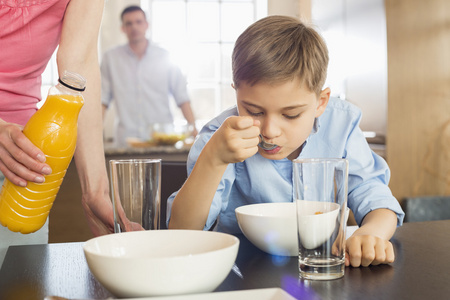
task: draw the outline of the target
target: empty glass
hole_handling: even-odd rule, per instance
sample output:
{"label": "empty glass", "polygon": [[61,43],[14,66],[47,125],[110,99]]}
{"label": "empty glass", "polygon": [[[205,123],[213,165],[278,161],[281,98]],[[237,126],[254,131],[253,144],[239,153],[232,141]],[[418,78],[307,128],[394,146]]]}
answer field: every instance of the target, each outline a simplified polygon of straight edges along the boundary
{"label": "empty glass", "polygon": [[305,279],[326,280],[339,278],[344,275],[345,263],[345,240],[347,213],[348,176],[348,161],[344,159],[321,159],[295,159],[293,165],[294,171],[294,179],[295,199],[297,206],[298,241],[299,249],[299,266],[300,276]]}
{"label": "empty glass", "polygon": [[116,233],[140,230],[152,230],[160,228],[160,207],[161,175],[161,159],[129,159],[127,160],[110,160],[110,169],[111,192],[114,209],[114,221]]}

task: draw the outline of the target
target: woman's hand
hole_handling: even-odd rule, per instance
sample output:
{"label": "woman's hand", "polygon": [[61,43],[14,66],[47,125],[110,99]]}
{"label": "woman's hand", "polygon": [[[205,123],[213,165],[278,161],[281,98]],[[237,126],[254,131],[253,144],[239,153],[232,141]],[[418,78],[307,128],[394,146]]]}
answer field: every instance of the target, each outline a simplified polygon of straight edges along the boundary
{"label": "woman's hand", "polygon": [[45,163],[45,154],[29,140],[22,132],[22,127],[16,124],[10,123],[0,120],[0,171],[14,184],[21,186],[26,186],[28,181],[39,183],[46,181],[43,175],[49,175],[52,171],[49,165]]}
{"label": "woman's hand", "polygon": [[112,203],[110,199],[109,194],[103,189],[99,189],[97,195],[93,194],[83,194],[82,199],[82,203],[89,227],[94,236],[98,236],[107,234],[114,233],[114,227],[113,210]]}

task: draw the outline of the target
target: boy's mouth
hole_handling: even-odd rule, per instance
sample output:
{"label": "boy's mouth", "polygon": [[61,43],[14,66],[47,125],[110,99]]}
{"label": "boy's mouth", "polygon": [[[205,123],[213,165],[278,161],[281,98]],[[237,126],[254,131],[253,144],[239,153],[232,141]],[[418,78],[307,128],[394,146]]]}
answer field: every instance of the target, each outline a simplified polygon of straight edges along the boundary
{"label": "boy's mouth", "polygon": [[265,142],[265,141],[262,135],[260,134],[259,136],[261,140],[259,144],[257,145],[261,148],[266,151],[274,150],[275,149],[280,146],[274,144]]}
{"label": "boy's mouth", "polygon": [[261,148],[266,154],[273,155],[278,153],[281,149],[281,147],[276,145],[277,146],[273,149],[265,149],[261,147]]}

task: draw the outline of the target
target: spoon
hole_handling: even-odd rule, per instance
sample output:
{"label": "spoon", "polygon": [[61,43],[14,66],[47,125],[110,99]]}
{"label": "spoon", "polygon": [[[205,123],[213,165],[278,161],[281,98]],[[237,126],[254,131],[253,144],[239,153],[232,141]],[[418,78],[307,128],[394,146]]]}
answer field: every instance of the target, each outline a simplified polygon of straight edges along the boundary
{"label": "spoon", "polygon": [[261,142],[257,145],[264,150],[272,150],[279,146],[278,145],[270,143],[265,142],[263,137],[260,133]]}

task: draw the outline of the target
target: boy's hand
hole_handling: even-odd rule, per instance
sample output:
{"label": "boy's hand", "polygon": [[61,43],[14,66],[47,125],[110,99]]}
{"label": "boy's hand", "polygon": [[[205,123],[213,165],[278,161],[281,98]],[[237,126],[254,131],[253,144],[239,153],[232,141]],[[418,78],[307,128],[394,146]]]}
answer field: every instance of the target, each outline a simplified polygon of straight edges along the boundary
{"label": "boy's hand", "polygon": [[208,144],[212,147],[212,151],[219,160],[219,162],[225,164],[241,162],[257,153],[259,140],[259,121],[247,116],[233,116],[226,119],[219,129],[214,134]]}
{"label": "boy's hand", "polygon": [[369,235],[358,235],[356,231],[346,242],[346,252],[345,265],[356,267],[362,266],[366,267],[370,265],[386,264],[394,262],[395,257],[392,243],[390,241],[382,239],[381,238]]}

